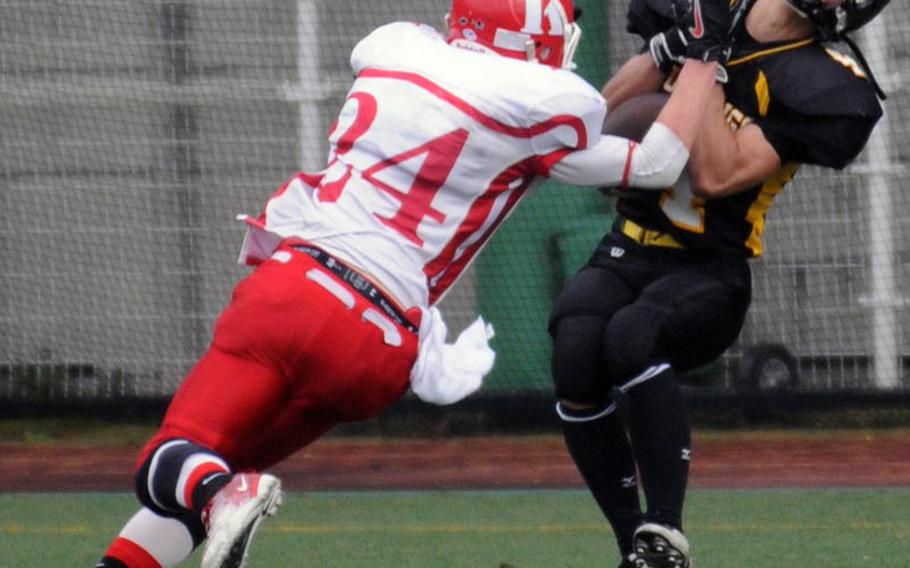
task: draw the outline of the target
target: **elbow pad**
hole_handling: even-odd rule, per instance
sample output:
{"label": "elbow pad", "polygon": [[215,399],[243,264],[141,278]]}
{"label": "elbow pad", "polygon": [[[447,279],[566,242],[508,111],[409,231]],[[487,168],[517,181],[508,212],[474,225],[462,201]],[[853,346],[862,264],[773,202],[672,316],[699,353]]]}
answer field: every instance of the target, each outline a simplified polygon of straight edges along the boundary
{"label": "elbow pad", "polygon": [[677,180],[688,162],[689,152],[681,140],[667,127],[659,122],[654,122],[640,144],[630,144],[626,167],[627,174],[622,181],[622,188],[655,189],[664,189],[673,185]]}

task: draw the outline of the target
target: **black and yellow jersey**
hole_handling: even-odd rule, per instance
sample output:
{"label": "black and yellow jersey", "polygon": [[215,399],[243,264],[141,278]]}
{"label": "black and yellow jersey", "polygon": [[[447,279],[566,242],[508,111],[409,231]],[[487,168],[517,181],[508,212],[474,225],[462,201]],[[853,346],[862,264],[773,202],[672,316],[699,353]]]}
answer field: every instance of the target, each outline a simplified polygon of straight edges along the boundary
{"label": "black and yellow jersey", "polygon": [[[801,163],[840,169],[849,164],[862,150],[882,112],[875,90],[857,63],[849,57],[824,46],[814,39],[759,44],[743,29],[736,38],[733,55],[727,65],[729,80],[725,86],[727,123],[735,130],[750,122],[757,125],[779,156],[782,166],[775,175],[752,188],[723,198],[704,200],[693,196],[684,177],[676,186],[660,192],[635,190],[621,194],[617,202],[617,213],[646,227],[670,233],[687,248],[714,255],[761,256],[765,217],[774,199],[794,176]],[[666,22],[655,11],[657,23],[647,33]]]}

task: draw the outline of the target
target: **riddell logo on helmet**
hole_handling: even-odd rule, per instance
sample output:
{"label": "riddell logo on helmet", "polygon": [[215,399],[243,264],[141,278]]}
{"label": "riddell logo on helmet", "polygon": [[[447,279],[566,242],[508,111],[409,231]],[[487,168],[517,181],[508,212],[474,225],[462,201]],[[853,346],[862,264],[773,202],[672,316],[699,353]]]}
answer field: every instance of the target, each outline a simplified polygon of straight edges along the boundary
{"label": "riddell logo on helmet", "polygon": [[489,52],[489,49],[472,41],[464,40],[453,40],[452,45],[461,49],[478,53],[485,53]]}

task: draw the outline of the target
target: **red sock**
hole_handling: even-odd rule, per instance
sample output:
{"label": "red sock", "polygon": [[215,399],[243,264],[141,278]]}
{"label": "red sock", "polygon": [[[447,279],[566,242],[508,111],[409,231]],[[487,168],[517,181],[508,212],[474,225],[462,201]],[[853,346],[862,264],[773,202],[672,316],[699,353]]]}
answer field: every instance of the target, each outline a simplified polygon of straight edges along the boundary
{"label": "red sock", "polygon": [[[117,537],[108,549],[105,555],[105,559],[109,558],[119,561],[127,568],[162,568],[156,559],[148,552],[140,546],[132,541],[122,537]],[[105,566],[103,560],[101,566]]]}

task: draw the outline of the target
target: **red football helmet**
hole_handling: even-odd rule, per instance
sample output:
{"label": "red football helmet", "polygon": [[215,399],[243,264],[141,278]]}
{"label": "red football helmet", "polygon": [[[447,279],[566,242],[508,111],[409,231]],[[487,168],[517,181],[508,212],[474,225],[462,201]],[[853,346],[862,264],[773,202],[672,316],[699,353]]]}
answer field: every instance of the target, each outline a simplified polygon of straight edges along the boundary
{"label": "red football helmet", "polygon": [[575,22],[574,0],[452,0],[451,8],[446,17],[448,28],[447,41],[452,45],[476,51],[493,51],[503,56],[540,63],[557,68],[574,69],[573,57],[581,35],[581,30]]}

